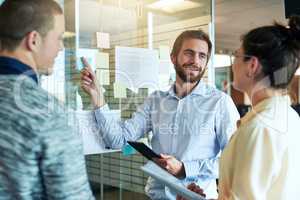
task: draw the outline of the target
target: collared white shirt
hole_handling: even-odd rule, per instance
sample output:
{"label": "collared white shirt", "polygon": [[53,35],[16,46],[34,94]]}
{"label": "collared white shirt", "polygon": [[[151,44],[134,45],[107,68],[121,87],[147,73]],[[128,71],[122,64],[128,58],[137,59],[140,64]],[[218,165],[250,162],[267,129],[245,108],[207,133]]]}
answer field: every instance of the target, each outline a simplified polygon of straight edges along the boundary
{"label": "collared white shirt", "polygon": [[300,195],[299,183],[300,177],[299,168],[300,170],[300,147],[299,143],[300,139],[300,119],[297,113],[291,108],[288,96],[277,96],[265,100],[253,107],[252,111],[246,114],[242,119],[239,127],[222,154],[220,162],[220,175],[219,190],[220,194],[219,199],[224,200],[282,200],[299,199]]}

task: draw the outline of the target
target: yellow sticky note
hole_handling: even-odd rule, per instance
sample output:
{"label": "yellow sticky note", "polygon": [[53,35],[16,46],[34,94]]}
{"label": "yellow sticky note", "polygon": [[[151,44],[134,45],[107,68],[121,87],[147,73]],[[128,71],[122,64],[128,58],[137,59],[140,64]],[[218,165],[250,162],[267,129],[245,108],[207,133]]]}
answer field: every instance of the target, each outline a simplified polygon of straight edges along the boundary
{"label": "yellow sticky note", "polygon": [[170,48],[169,46],[161,45],[163,46],[159,46],[159,56],[160,60],[169,60],[170,58]]}
{"label": "yellow sticky note", "polygon": [[114,97],[117,98],[127,98],[126,87],[121,84],[117,83],[114,83]]}
{"label": "yellow sticky note", "polygon": [[97,51],[95,58],[96,56],[96,68],[99,69],[109,69],[109,55],[108,53],[98,52]]}
{"label": "yellow sticky note", "polygon": [[100,85],[109,85],[110,83],[110,75],[109,70],[105,69],[96,69],[96,77]]}

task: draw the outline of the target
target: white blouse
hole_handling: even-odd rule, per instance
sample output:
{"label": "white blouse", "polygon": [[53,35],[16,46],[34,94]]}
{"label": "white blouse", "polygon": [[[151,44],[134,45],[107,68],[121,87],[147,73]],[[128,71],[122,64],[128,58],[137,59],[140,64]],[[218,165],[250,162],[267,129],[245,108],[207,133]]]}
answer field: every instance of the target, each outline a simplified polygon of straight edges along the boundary
{"label": "white blouse", "polygon": [[220,163],[220,173],[219,196],[220,200],[267,200],[300,199],[300,171],[300,119],[298,115],[290,106],[290,101],[287,96],[281,97],[276,96],[265,100],[258,104],[240,120],[238,129],[232,137],[228,145],[223,152]]}

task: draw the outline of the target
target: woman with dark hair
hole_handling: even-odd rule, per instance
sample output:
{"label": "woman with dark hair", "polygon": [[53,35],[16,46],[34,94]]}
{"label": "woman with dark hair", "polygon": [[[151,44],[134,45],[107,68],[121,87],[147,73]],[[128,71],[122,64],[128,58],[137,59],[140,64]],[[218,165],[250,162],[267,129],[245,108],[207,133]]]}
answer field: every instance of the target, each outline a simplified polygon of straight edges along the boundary
{"label": "woman with dark hair", "polygon": [[[243,117],[238,124],[238,129],[232,137],[228,145],[223,152],[220,161],[219,200],[264,200],[266,199],[271,200],[298,199],[300,196],[300,190],[297,186],[300,179],[300,143],[300,130],[299,132],[300,119],[297,113],[291,108],[287,88],[294,74],[300,63],[300,19],[297,15],[290,18],[288,26],[281,25],[277,23],[273,25],[260,27],[252,30],[242,37],[242,42],[241,47],[234,53],[235,59],[233,65],[234,87],[246,93],[250,97],[252,105],[252,110]],[[189,185],[190,189],[201,194],[202,190],[195,185]]]}

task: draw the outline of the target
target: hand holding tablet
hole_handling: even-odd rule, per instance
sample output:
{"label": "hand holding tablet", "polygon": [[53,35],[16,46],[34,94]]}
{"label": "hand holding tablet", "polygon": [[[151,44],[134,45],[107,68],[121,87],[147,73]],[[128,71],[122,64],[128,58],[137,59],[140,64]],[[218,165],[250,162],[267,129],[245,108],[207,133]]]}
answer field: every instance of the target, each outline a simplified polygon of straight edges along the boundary
{"label": "hand holding tablet", "polygon": [[127,141],[128,144],[131,145],[131,146],[145,157],[150,160],[154,161],[155,158],[158,159],[162,158],[161,157],[160,155],[156,153],[146,145],[144,143],[140,142],[131,141]]}

